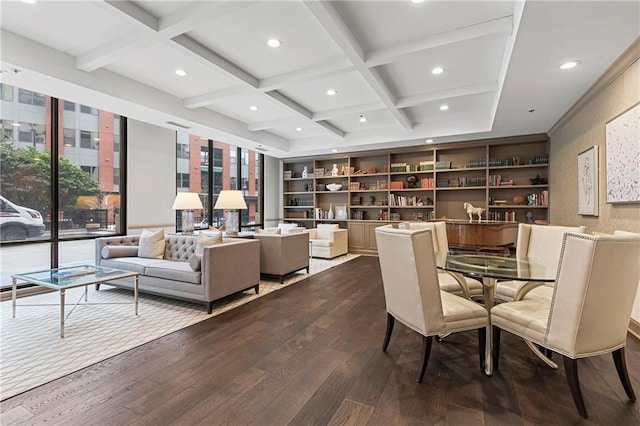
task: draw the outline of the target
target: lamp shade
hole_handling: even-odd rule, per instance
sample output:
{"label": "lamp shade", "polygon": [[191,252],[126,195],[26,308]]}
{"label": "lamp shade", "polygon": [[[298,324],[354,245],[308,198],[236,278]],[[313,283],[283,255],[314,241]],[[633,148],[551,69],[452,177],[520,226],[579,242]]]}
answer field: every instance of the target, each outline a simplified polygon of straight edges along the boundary
{"label": "lamp shade", "polygon": [[174,201],[172,208],[174,210],[186,210],[203,209],[202,203],[198,194],[193,192],[178,192]]}
{"label": "lamp shade", "polygon": [[218,196],[217,200],[215,204],[214,209],[247,209],[247,206],[241,191],[239,190],[222,190]]}

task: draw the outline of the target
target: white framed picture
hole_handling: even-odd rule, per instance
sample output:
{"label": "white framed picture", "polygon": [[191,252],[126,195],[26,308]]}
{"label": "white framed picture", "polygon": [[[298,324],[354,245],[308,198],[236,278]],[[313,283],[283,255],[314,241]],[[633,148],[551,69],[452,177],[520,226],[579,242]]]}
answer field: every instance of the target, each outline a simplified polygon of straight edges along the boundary
{"label": "white framed picture", "polygon": [[588,149],[578,154],[577,179],[578,177],[578,214],[583,215],[587,215],[598,216],[598,146],[593,146]]}
{"label": "white framed picture", "polygon": [[606,197],[607,203],[635,203],[640,202],[640,103],[638,103],[606,123]]}

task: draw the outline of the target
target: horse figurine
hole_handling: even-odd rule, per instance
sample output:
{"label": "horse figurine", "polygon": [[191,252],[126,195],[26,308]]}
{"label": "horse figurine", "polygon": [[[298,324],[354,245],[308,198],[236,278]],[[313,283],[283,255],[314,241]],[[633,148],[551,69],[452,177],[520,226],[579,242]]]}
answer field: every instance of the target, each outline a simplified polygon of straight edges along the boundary
{"label": "horse figurine", "polygon": [[469,222],[472,223],[473,221],[473,215],[477,215],[478,217],[478,224],[481,220],[482,213],[486,210],[484,209],[479,207],[475,207],[470,203],[466,202],[465,201],[464,206],[469,217]]}

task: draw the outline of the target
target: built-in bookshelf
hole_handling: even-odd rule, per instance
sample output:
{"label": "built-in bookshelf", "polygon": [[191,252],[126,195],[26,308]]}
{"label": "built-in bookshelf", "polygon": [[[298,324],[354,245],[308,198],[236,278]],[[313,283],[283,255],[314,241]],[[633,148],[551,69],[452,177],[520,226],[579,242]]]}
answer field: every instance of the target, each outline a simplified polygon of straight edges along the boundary
{"label": "built-in bookshelf", "polygon": [[[368,236],[377,225],[396,221],[469,218],[463,206],[466,201],[484,209],[483,219],[518,222],[548,221],[549,194],[548,175],[548,139],[545,134],[517,137],[435,145],[402,149],[326,156],[312,159],[288,159],[283,161],[283,217],[285,221],[298,222],[303,226],[314,227],[317,223],[332,222],[351,229],[351,224],[362,223],[358,228]],[[365,243],[369,238],[361,238]],[[373,228],[364,224],[371,223]]]}

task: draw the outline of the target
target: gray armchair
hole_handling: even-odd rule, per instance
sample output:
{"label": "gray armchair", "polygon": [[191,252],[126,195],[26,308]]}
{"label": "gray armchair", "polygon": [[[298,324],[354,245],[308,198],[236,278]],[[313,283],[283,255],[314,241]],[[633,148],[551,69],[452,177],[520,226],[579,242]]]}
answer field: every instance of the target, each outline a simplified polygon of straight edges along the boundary
{"label": "gray armchair", "polygon": [[290,273],[295,272],[301,269],[305,269],[309,274],[309,235],[306,231],[299,233],[278,234],[264,233],[256,233],[254,237],[260,241],[260,274],[275,275],[280,277],[280,282],[284,283],[284,276]]}

